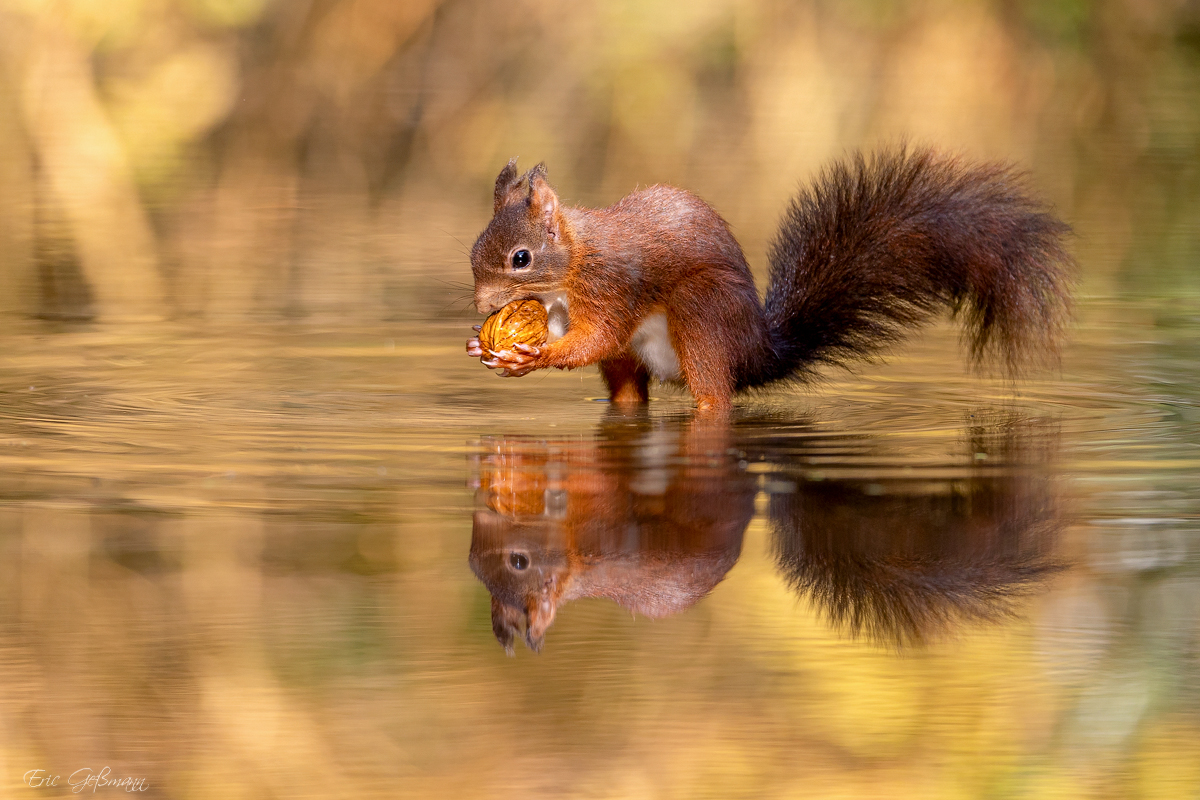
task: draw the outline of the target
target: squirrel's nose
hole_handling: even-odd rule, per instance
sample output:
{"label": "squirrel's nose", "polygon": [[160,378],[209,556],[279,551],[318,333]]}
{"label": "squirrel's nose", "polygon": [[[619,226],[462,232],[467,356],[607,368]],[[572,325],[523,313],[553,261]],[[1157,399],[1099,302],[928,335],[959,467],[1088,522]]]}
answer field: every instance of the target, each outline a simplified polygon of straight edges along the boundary
{"label": "squirrel's nose", "polygon": [[487,293],[489,294],[476,293],[474,304],[479,312],[486,315],[490,314],[502,307],[502,304],[496,302],[495,294]]}

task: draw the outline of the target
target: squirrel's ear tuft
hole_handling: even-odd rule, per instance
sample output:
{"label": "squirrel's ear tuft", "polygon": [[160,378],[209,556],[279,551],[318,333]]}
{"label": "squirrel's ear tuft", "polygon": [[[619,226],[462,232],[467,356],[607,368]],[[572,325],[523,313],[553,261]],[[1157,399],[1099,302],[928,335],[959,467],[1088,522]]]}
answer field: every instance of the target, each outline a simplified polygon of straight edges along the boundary
{"label": "squirrel's ear tuft", "polygon": [[498,642],[502,645],[509,656],[515,655],[513,645],[514,635],[519,632],[519,626],[521,618],[521,612],[503,603],[493,596],[491,600],[491,614],[494,634]]}
{"label": "squirrel's ear tuft", "polygon": [[541,652],[546,632],[555,619],[558,600],[561,596],[561,585],[553,576],[545,584],[539,592],[526,598],[526,606],[525,610],[526,624],[525,636],[528,647],[535,652]]}
{"label": "squirrel's ear tuft", "polygon": [[527,646],[534,652],[541,652],[544,642],[545,634],[555,618],[556,610],[554,600],[545,595],[530,602],[527,607],[527,620],[525,636]]}
{"label": "squirrel's ear tuft", "polygon": [[499,174],[496,180],[494,194],[494,213],[498,212],[501,208],[519,197],[518,190],[523,179],[519,179],[516,167],[517,159],[513,157],[506,165]]}
{"label": "squirrel's ear tuft", "polygon": [[551,238],[557,238],[560,232],[559,207],[559,200],[557,195],[546,179],[546,169],[544,164],[539,164],[527,173],[529,188],[528,201],[530,218],[543,224]]}
{"label": "squirrel's ear tuft", "polygon": [[523,181],[531,182],[535,176],[542,178],[544,181],[547,177],[547,168],[544,161],[539,163],[525,173],[525,174],[522,178]]}

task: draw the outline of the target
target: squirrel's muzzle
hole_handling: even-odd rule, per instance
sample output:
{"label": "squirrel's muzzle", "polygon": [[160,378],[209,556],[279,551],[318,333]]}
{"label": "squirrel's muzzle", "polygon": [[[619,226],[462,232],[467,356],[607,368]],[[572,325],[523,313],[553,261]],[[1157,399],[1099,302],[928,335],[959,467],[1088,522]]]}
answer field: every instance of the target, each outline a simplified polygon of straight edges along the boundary
{"label": "squirrel's muzzle", "polygon": [[503,307],[506,303],[502,292],[477,288],[475,292],[474,304],[479,312],[485,315],[489,315]]}

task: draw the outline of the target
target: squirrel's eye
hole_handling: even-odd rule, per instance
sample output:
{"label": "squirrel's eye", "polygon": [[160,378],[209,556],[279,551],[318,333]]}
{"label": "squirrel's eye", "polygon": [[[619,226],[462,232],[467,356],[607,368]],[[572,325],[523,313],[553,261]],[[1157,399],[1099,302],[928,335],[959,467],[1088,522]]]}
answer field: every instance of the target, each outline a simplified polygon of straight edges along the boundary
{"label": "squirrel's eye", "polygon": [[529,266],[532,258],[530,251],[523,249],[514,252],[511,258],[511,262],[514,269],[521,269]]}
{"label": "squirrel's eye", "polygon": [[529,564],[529,558],[524,554],[515,552],[510,554],[509,561],[511,566],[516,570],[520,571],[526,569]]}

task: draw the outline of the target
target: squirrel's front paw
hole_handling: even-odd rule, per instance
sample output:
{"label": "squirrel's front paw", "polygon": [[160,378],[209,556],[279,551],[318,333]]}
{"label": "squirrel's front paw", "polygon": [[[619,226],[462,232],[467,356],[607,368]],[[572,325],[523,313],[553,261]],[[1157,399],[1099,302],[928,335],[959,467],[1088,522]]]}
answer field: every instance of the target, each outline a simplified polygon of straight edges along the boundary
{"label": "squirrel's front paw", "polygon": [[[477,335],[467,340],[466,345],[466,351],[469,356],[477,358],[485,355],[485,351],[482,347],[479,337]],[[481,326],[472,326],[477,333],[481,330]]]}
{"label": "squirrel's front paw", "polygon": [[484,359],[482,363],[492,369],[500,369],[500,377],[520,377],[538,368],[538,362],[541,352],[539,348],[518,344],[513,349],[490,353],[491,359]]}

